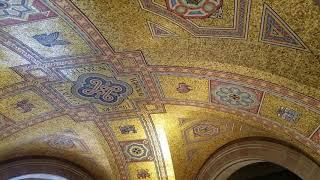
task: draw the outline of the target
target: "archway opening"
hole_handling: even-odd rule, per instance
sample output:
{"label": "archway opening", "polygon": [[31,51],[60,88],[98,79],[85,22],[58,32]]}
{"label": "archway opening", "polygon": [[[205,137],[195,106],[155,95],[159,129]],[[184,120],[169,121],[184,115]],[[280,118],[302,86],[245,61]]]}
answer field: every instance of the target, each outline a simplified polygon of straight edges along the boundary
{"label": "archway opening", "polygon": [[[245,170],[248,168],[263,168],[264,165],[269,165],[271,169],[278,169],[287,175],[292,175],[291,172],[300,179],[307,180],[313,180],[317,177],[320,177],[320,166],[313,159],[291,146],[276,140],[256,137],[254,138],[246,138],[231,142],[214,153],[206,162],[198,173],[197,180],[225,180],[231,177],[235,172]],[[250,174],[255,174],[258,170],[250,170]],[[276,180],[276,178],[266,178],[269,179]],[[245,178],[245,180],[250,180],[252,179]],[[239,180],[244,178],[235,178]],[[263,180],[262,178],[258,178],[256,179]],[[285,178],[278,178],[282,180]]]}
{"label": "archway opening", "polygon": [[40,174],[28,174],[15,177],[8,179],[9,180],[68,180],[68,179],[61,176],[54,175],[50,174],[38,173]]}
{"label": "archway opening", "polygon": [[269,162],[257,162],[259,163],[254,163],[243,167],[238,170],[231,175],[227,180],[240,180],[238,179],[247,180],[271,180],[269,179],[276,180],[302,180],[301,178],[294,173],[287,169],[279,165]]}
{"label": "archway opening", "polygon": [[35,156],[33,157],[25,157],[8,160],[0,163],[0,179],[7,180],[94,180],[95,178],[90,175],[85,169],[76,165],[71,162],[65,160],[48,157],[39,157]]}

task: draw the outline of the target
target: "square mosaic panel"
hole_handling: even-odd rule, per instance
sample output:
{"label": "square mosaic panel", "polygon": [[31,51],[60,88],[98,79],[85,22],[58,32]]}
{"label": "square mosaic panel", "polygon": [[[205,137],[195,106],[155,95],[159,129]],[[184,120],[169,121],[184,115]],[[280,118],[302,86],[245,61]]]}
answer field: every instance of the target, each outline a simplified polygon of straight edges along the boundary
{"label": "square mosaic panel", "polygon": [[130,175],[131,179],[145,179],[149,180],[158,179],[158,177],[156,167],[154,162],[134,162],[129,164]]}
{"label": "square mosaic panel", "polygon": [[258,90],[243,86],[224,82],[216,80],[211,80],[210,85],[211,101],[212,103],[224,105],[233,108],[243,110],[254,113],[258,113],[261,102],[263,96],[263,92]]}
{"label": "square mosaic panel", "polygon": [[56,110],[54,106],[39,95],[34,91],[30,90],[29,90],[22,92],[15,95],[11,96],[5,98],[0,101],[0,113],[11,119],[15,121],[21,121],[26,120],[37,117]]}
{"label": "square mosaic panel", "polygon": [[153,161],[154,157],[151,147],[148,140],[134,140],[136,141],[132,141],[120,142],[120,145],[125,156],[127,162],[134,162],[149,161]]}
{"label": "square mosaic panel", "polygon": [[132,119],[120,120],[108,121],[109,126],[111,127],[118,141],[129,141],[137,139],[143,139],[147,138],[143,126],[138,118],[134,118]]}
{"label": "square mosaic panel", "polygon": [[164,98],[169,99],[175,99],[193,101],[197,101],[208,102],[209,97],[208,92],[209,90],[208,85],[209,83],[207,79],[188,76],[171,75],[163,74],[158,74],[154,76],[158,85],[159,89],[161,89],[162,95]]}
{"label": "square mosaic panel", "polygon": [[320,115],[315,112],[311,111],[300,105],[296,103],[275,95],[269,93],[265,93],[264,97],[263,102],[260,108],[259,115],[260,115],[266,118],[271,119],[279,123],[284,124],[288,127],[295,129],[306,136],[310,136],[313,132],[313,130],[319,126],[320,120]]}

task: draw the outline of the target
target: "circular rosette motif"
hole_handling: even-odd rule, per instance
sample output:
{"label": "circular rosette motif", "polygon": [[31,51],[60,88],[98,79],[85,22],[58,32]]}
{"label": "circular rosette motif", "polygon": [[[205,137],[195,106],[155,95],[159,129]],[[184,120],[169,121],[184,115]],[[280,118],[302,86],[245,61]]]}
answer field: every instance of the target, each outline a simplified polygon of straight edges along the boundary
{"label": "circular rosette motif", "polygon": [[246,92],[237,87],[220,87],[215,93],[218,98],[218,100],[225,104],[227,104],[233,106],[245,108],[250,108],[256,102],[255,100],[256,98],[254,94],[249,92]]}
{"label": "circular rosette motif", "polygon": [[176,14],[185,18],[205,18],[209,17],[219,9],[222,5],[222,0],[167,0],[167,8],[171,11],[175,12]]}
{"label": "circular rosette motif", "polygon": [[146,145],[142,144],[132,143],[133,144],[129,144],[126,148],[126,151],[130,157],[134,159],[139,160],[143,158],[146,158],[148,155],[148,149],[144,146]]}

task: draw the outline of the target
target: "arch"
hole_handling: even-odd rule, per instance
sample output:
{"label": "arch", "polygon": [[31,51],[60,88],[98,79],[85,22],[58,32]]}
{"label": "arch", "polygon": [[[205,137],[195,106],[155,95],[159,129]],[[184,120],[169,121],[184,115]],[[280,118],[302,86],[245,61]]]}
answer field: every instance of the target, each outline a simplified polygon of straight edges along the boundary
{"label": "arch", "polygon": [[272,141],[265,140],[259,139],[250,140],[238,141],[225,146],[215,153],[207,161],[200,170],[197,176],[196,180],[225,180],[232,174],[241,168],[253,163],[262,162],[270,162],[281,166],[289,170],[297,175],[301,178],[305,180],[312,180],[316,177],[320,177],[320,168],[318,164],[308,157],[302,153],[288,146]]}
{"label": "arch", "polygon": [[75,179],[80,180],[93,180],[95,179],[91,176],[84,170],[82,168],[75,165],[70,162],[63,160],[53,158],[41,157],[28,157],[26,158],[9,160],[0,164],[0,174],[1,178],[6,179],[18,179],[22,177],[29,177],[37,176],[42,177],[49,176],[53,179],[67,179],[71,180]]}

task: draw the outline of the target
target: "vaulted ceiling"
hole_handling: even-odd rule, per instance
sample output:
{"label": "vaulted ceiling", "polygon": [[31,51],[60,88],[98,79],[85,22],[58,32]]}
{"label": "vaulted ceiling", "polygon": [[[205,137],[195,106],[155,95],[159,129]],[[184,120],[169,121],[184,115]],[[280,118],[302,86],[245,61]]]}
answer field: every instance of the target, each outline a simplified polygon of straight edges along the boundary
{"label": "vaulted ceiling", "polygon": [[246,137],[266,137],[289,143],[320,162],[320,7],[314,0],[267,0],[263,1],[243,0],[36,0],[0,0],[0,160],[33,155],[45,155],[66,159],[82,166],[91,172],[98,179],[194,179],[207,158],[218,149],[229,142]]}

